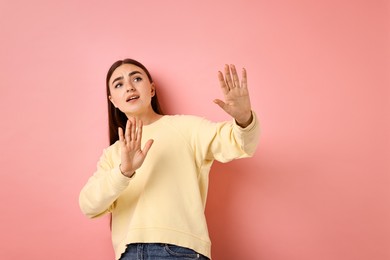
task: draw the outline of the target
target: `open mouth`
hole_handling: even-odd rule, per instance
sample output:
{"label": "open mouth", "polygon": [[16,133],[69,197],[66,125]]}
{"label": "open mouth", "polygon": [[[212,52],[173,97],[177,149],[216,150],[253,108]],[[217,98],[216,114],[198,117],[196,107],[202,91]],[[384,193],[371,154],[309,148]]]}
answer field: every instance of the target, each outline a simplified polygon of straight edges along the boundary
{"label": "open mouth", "polygon": [[129,102],[135,100],[139,98],[139,96],[133,96],[128,98],[127,97],[126,102]]}

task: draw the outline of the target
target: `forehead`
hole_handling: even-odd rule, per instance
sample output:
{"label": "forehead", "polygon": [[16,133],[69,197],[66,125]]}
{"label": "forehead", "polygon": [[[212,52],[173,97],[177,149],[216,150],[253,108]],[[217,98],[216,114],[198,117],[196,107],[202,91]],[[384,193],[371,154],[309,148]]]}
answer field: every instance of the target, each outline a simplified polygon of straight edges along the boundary
{"label": "forehead", "polygon": [[143,69],[135,65],[131,64],[122,64],[114,70],[111,76],[110,81],[111,82],[116,78],[125,76],[132,72],[137,71],[144,75],[146,75],[146,74],[143,70]]}

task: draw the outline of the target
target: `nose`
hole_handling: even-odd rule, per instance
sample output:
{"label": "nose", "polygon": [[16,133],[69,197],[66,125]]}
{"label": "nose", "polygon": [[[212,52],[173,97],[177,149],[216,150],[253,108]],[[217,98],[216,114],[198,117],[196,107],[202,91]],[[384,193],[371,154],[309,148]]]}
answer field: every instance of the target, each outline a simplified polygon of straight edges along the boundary
{"label": "nose", "polygon": [[129,82],[126,87],[126,92],[134,91],[135,89],[133,85]]}

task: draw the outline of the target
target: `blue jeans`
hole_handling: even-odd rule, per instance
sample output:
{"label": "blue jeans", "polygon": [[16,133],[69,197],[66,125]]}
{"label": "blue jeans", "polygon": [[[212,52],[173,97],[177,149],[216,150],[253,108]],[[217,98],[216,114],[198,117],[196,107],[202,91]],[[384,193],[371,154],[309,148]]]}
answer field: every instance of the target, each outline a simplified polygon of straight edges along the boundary
{"label": "blue jeans", "polygon": [[174,245],[167,244],[153,243],[137,243],[127,245],[126,251],[122,254],[120,260],[158,260],[183,259],[190,260],[194,259],[205,260],[210,259],[198,253],[191,249],[186,248]]}

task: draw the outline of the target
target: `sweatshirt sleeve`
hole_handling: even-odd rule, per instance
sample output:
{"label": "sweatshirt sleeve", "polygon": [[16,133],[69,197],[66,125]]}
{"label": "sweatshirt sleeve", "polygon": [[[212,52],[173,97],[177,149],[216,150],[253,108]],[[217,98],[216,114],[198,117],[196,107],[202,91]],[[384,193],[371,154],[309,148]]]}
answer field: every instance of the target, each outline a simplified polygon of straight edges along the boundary
{"label": "sweatshirt sleeve", "polygon": [[244,128],[240,127],[236,122],[237,121],[233,120],[233,131],[237,141],[240,145],[240,147],[250,158],[255,153],[259,140],[260,133],[260,129],[258,121],[256,114],[252,111],[253,119],[251,123],[251,124]]}
{"label": "sweatshirt sleeve", "polygon": [[97,217],[111,211],[112,207],[114,207],[115,201],[124,189],[126,189],[131,179],[122,175],[119,168],[119,164],[114,166],[111,156],[110,148],[106,148],[97,165],[97,170],[82,189],[79,196],[79,204],[82,212],[87,216],[91,218]]}
{"label": "sweatshirt sleeve", "polygon": [[257,145],[259,141],[260,129],[256,114],[252,111],[253,117],[251,124],[244,128],[240,127],[233,119],[227,122],[213,123],[204,121],[199,128],[197,136],[196,152],[198,160],[216,160],[222,162],[226,162],[240,158],[251,157],[255,153]]}

